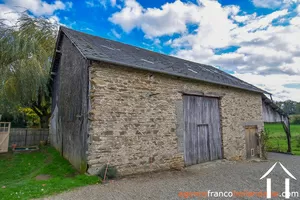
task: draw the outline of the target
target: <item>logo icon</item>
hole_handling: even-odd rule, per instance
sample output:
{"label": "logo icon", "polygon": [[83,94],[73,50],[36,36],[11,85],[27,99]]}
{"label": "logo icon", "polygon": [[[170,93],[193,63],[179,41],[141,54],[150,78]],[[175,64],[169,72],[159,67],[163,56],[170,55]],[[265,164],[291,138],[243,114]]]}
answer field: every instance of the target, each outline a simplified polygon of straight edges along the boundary
{"label": "logo icon", "polygon": [[[293,178],[294,180],[298,180],[283,166],[280,162],[276,162],[260,179],[261,180],[268,176],[273,170],[277,164],[278,163],[279,163],[281,167],[289,177]],[[290,198],[290,178],[285,178],[285,198],[288,199]],[[267,178],[267,199],[270,199],[271,197],[271,178]]]}

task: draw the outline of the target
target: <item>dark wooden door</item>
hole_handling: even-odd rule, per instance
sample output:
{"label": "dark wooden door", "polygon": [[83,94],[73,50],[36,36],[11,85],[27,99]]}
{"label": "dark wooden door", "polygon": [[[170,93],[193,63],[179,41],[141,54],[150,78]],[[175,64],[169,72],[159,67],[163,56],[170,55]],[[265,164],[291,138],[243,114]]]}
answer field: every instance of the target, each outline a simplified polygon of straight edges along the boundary
{"label": "dark wooden door", "polygon": [[222,157],[222,146],[220,128],[220,120],[219,103],[219,99],[215,98],[195,96],[184,95],[184,114],[185,128],[184,147],[184,151],[185,161],[186,165],[191,165],[204,162],[223,158]]}
{"label": "dark wooden door", "polygon": [[255,157],[259,154],[258,149],[258,141],[257,130],[257,126],[246,126],[245,129],[245,133],[246,133],[245,137],[246,141],[246,155],[248,159],[254,157]]}

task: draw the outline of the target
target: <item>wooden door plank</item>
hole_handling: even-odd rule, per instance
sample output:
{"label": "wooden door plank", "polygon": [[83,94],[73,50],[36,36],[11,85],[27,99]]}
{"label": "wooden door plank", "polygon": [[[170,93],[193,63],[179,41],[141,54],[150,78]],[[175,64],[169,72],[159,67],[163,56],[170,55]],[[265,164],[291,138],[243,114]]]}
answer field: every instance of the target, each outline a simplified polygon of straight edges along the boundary
{"label": "wooden door plank", "polygon": [[206,162],[210,160],[210,156],[209,139],[209,133],[208,124],[202,124],[198,125],[198,143],[199,147],[198,156],[198,163]]}
{"label": "wooden door plank", "polygon": [[257,154],[258,149],[257,142],[256,134],[257,132],[257,126],[246,126],[245,129],[245,133],[246,151],[246,158],[248,159],[253,157],[252,152],[253,150],[254,152],[254,156],[258,155]]}

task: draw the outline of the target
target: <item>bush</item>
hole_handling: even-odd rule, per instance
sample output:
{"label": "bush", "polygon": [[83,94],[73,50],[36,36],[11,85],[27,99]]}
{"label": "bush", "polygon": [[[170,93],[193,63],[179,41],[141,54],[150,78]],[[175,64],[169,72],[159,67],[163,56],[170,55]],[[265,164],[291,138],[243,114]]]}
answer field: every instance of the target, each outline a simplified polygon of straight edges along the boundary
{"label": "bush", "polygon": [[300,124],[300,115],[295,115],[291,117],[291,123],[294,124]]}
{"label": "bush", "polygon": [[266,131],[261,131],[260,137],[260,141],[262,153],[261,157],[263,158],[261,159],[267,159],[267,145],[269,138],[268,130],[264,130]]}
{"label": "bush", "polygon": [[[109,165],[104,165],[99,171],[97,175],[103,180],[104,180],[105,173],[106,171],[106,176],[105,180],[116,178],[118,174],[116,167]],[[107,167],[107,172],[106,170]]]}
{"label": "bush", "polygon": [[300,135],[296,136],[296,144],[298,145],[296,145],[299,149],[300,147]]}

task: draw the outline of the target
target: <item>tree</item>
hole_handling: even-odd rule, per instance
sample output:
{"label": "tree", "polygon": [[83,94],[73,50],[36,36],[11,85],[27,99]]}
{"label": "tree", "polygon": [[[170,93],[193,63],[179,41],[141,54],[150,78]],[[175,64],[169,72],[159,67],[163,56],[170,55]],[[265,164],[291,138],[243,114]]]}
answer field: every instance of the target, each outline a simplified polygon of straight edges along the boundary
{"label": "tree", "polygon": [[296,112],[296,106],[297,102],[290,100],[285,100],[287,101],[280,102],[276,102],[276,103],[283,111],[289,115],[297,113]]}
{"label": "tree", "polygon": [[300,115],[295,115],[291,117],[291,123],[294,124],[300,124]]}
{"label": "tree", "polygon": [[299,101],[296,105],[296,114],[300,114],[300,103]]}
{"label": "tree", "polygon": [[39,116],[42,129],[48,127],[49,117],[50,119],[51,91],[49,83],[50,77],[50,71],[53,52],[55,44],[55,40],[57,33],[57,26],[44,18],[36,18],[31,16],[26,13],[22,13],[15,26],[8,26],[4,23],[0,23],[0,92],[0,104],[5,107],[5,101],[16,106],[29,107]]}

